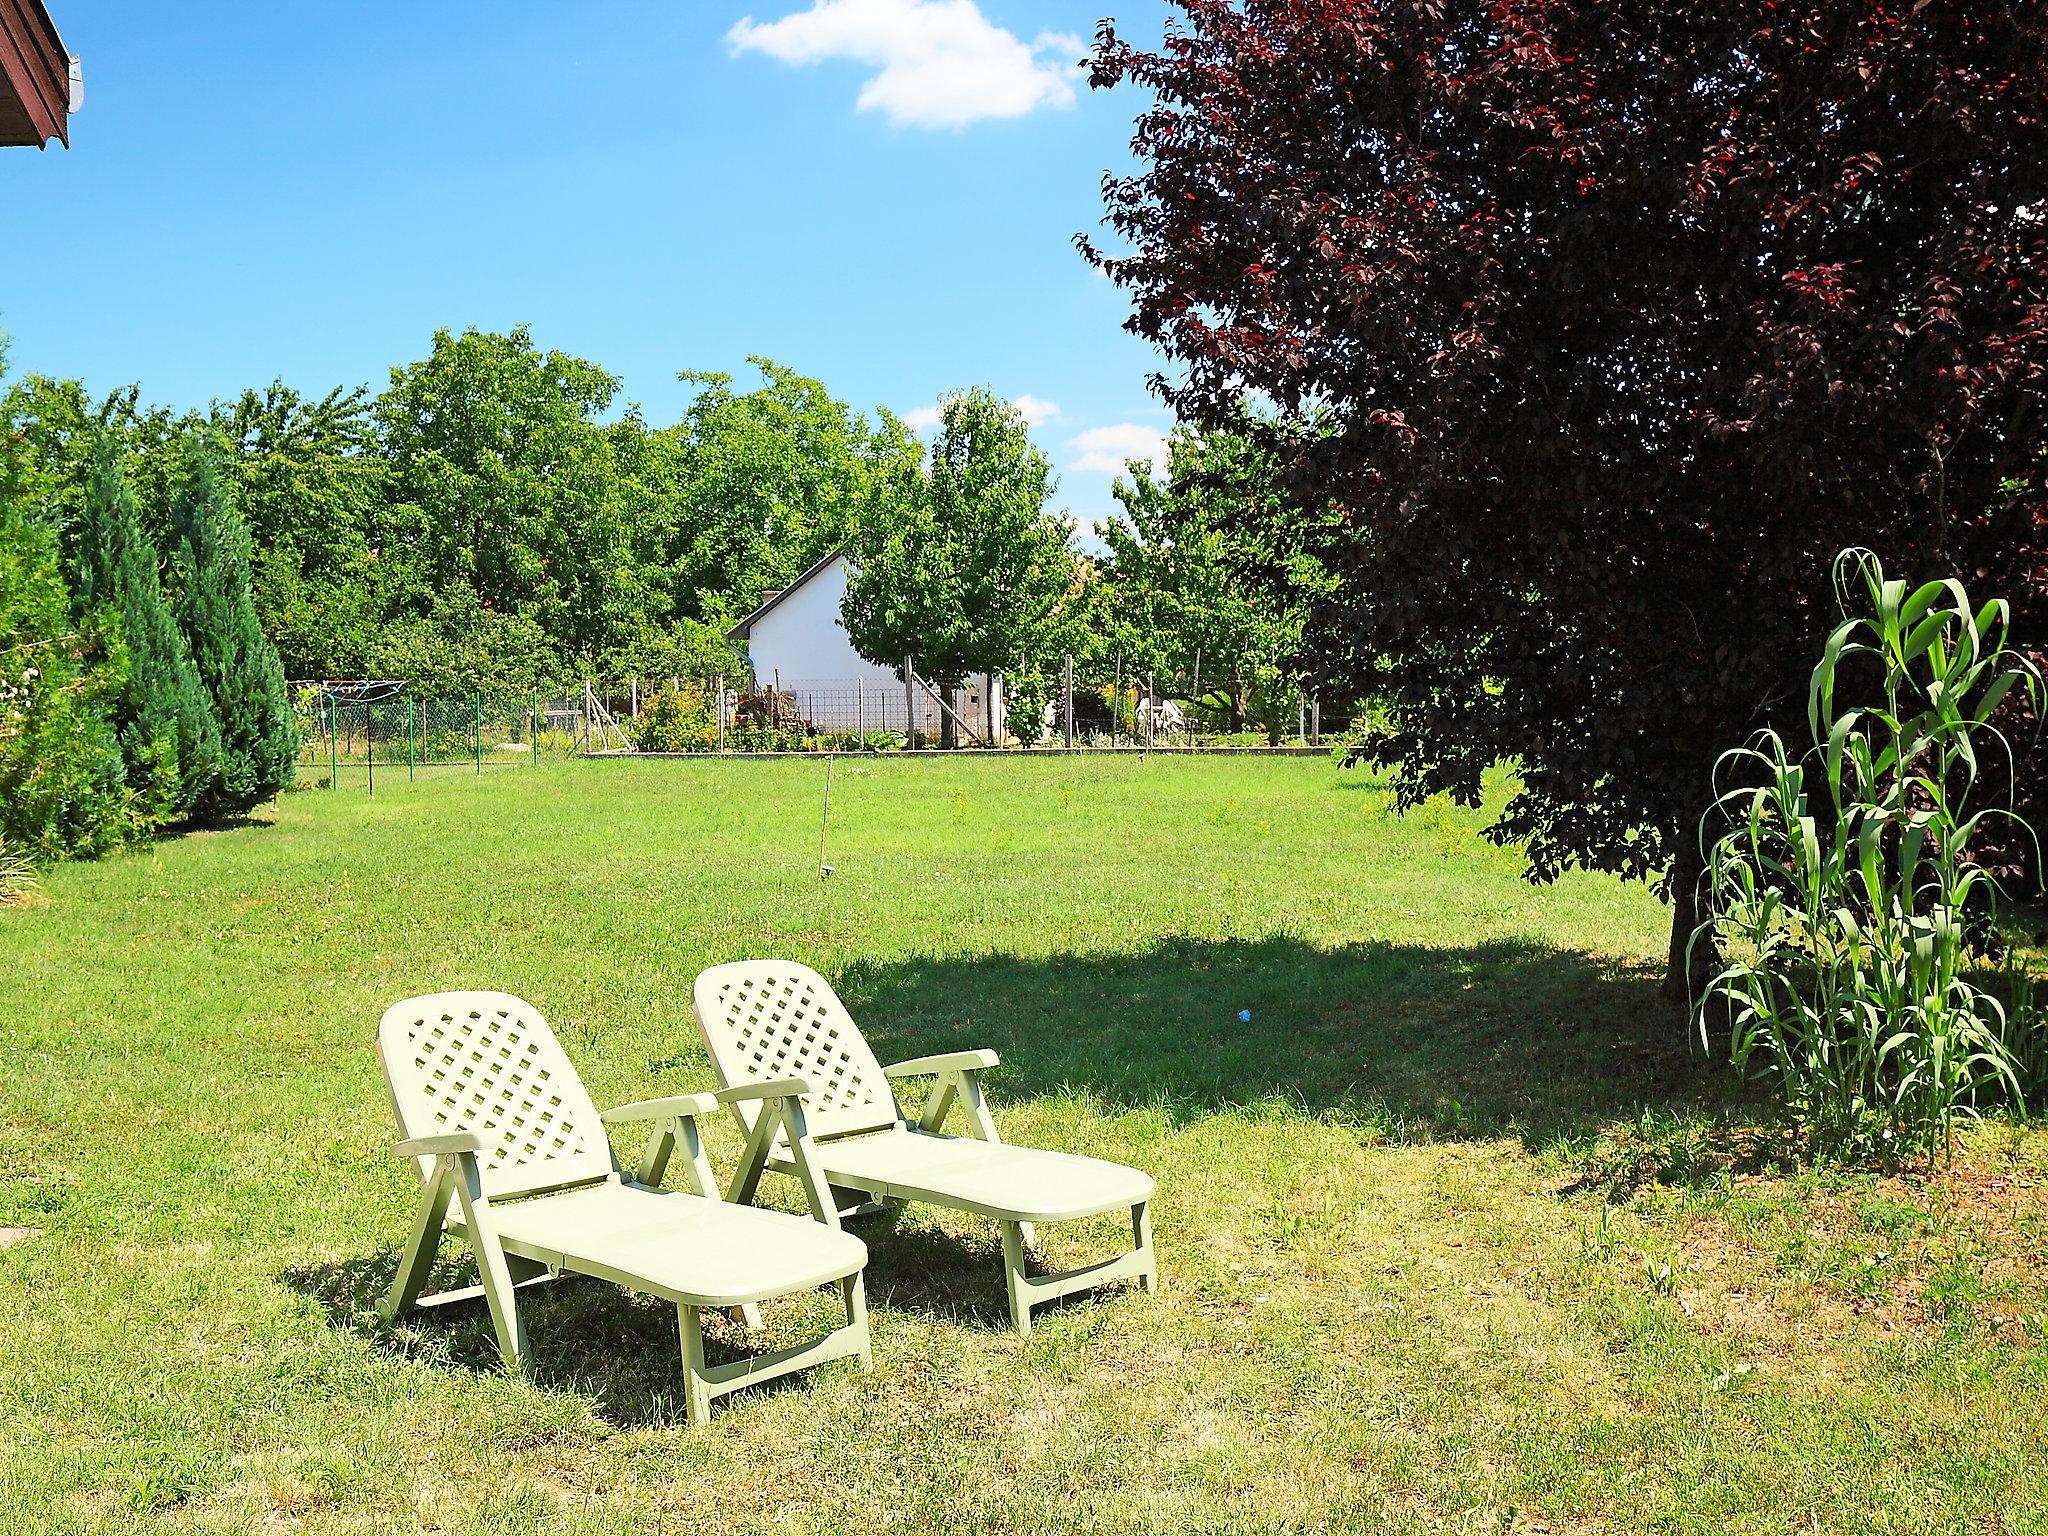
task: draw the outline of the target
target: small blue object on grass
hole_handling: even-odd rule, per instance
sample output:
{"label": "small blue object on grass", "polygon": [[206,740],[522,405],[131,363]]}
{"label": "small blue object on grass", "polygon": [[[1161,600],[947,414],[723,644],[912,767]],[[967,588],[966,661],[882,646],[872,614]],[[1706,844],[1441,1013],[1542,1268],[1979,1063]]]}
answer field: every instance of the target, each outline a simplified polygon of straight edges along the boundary
{"label": "small blue object on grass", "polygon": [[1240,1022],[1248,1023],[1252,1020],[1252,1015],[1249,1009],[1240,1010],[1239,1018]]}

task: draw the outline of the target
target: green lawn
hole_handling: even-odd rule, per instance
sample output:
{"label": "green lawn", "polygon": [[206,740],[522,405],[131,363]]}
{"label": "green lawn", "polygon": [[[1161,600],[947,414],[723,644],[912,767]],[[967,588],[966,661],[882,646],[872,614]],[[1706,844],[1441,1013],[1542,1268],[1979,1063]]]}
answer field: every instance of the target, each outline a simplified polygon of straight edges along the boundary
{"label": "green lawn", "polygon": [[[0,1222],[39,1230],[0,1254],[0,1530],[593,1531],[2036,1531],[2048,1526],[2048,1272],[2040,1255],[2048,1138],[2000,1127],[1977,1132],[1957,1173],[1929,1181],[1784,1173],[1653,987],[1665,913],[1645,890],[1583,875],[1533,890],[1467,814],[1433,806],[1400,820],[1385,787],[1317,760],[840,761],[832,779],[831,880],[818,878],[821,762],[611,762],[432,776],[287,798],[276,824],[164,842],[144,854],[50,872],[40,904],[0,914]],[[523,993],[550,1015],[601,1104],[710,1086],[685,999],[699,967],[759,953],[798,956],[836,980],[884,1059],[972,1045],[1001,1051],[990,1094],[1011,1138],[1131,1161],[1157,1176],[1161,1293],[1113,1292],[1045,1312],[1028,1342],[1007,1334],[994,1226],[919,1210],[867,1223],[877,1369],[836,1366],[733,1401],[706,1433],[682,1429],[673,1311],[582,1280],[530,1292],[533,1377],[502,1376],[480,1306],[391,1331],[373,1315],[412,1209],[369,1039],[382,1006],[410,992],[480,986]],[[1107,1249],[1114,1219],[1045,1233],[1055,1264]],[[800,1328],[808,1302],[770,1309],[771,1327]],[[721,1125],[713,1159],[730,1168],[738,1138]]]}

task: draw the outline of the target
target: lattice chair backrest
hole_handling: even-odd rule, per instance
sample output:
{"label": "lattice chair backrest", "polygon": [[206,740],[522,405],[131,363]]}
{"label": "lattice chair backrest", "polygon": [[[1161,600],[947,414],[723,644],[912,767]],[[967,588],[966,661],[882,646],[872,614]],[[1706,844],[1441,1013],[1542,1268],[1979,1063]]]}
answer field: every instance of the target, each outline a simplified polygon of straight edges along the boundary
{"label": "lattice chair backrest", "polygon": [[[693,988],[693,1009],[722,1087],[789,1077],[807,1078],[812,1090],[803,1105],[811,1134],[823,1137],[888,1127],[900,1118],[893,1093],[880,1065],[832,987],[814,970],[793,961],[741,961],[712,967],[699,974]],[[750,1125],[757,1105],[745,1103],[740,1117]]]}
{"label": "lattice chair backrest", "polygon": [[449,992],[407,999],[388,1008],[379,1024],[378,1049],[403,1139],[465,1130],[475,1133],[485,1145],[479,1162],[484,1193],[495,1198],[606,1178],[614,1171],[609,1141],[594,1105],[547,1022],[533,1006],[513,996],[492,992]]}

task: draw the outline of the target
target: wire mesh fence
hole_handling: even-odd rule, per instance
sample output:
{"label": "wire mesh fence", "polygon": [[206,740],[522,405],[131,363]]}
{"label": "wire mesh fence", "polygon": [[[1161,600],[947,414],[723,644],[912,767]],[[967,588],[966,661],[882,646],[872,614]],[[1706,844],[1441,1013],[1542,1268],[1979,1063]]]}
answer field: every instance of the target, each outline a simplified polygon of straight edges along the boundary
{"label": "wire mesh fence", "polygon": [[1300,689],[1275,702],[1220,688],[1177,696],[1157,679],[1110,676],[1024,685],[978,679],[950,688],[918,675],[913,665],[902,678],[788,678],[777,674],[747,690],[713,680],[639,679],[587,684],[588,709],[601,723],[596,733],[617,751],[670,753],[959,748],[1031,749],[1314,748],[1324,744],[1322,704],[1314,693]]}
{"label": "wire mesh fence", "polygon": [[413,777],[426,770],[467,769],[479,774],[491,768],[528,765],[578,752],[586,725],[580,700],[551,699],[535,692],[518,698],[480,693],[457,697],[418,697],[400,683],[350,682],[305,682],[290,684],[301,727],[300,779],[325,788],[361,782],[373,792],[378,775]]}
{"label": "wire mesh fence", "polygon": [[746,754],[819,751],[1036,750],[1313,749],[1324,744],[1320,703],[1303,693],[1290,717],[1254,722],[1228,692],[1178,698],[1144,680],[1076,678],[1072,686],[1006,688],[1001,678],[946,687],[916,674],[896,678],[783,679],[743,689],[716,678],[588,682],[574,694],[424,696],[398,681],[305,681],[291,684],[301,728],[300,781],[316,787],[362,787],[374,794],[378,780],[454,770],[476,773],[576,756],[643,754]]}

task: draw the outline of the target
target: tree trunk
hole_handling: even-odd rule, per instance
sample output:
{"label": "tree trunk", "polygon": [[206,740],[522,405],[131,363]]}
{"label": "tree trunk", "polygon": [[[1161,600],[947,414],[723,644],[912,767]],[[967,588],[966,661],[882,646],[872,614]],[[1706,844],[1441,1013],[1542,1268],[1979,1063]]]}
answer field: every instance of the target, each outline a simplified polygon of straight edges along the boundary
{"label": "tree trunk", "polygon": [[1681,832],[1671,870],[1669,890],[1672,919],[1663,989],[1666,996],[1685,1003],[1696,1001],[1718,966],[1719,949],[1708,935],[1695,946],[1691,939],[1703,915],[1700,892],[1704,869],[1696,839]]}
{"label": "tree trunk", "polygon": [[947,750],[956,749],[958,742],[955,713],[960,703],[958,687],[950,682],[940,685],[940,694],[945,706],[940,711],[940,748]]}

